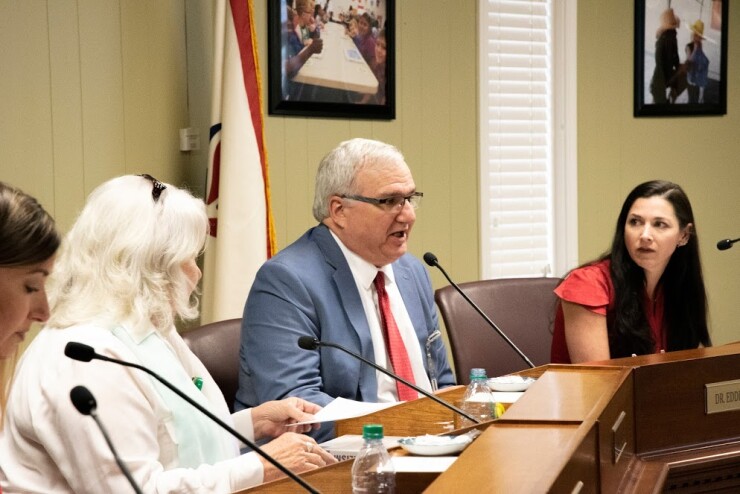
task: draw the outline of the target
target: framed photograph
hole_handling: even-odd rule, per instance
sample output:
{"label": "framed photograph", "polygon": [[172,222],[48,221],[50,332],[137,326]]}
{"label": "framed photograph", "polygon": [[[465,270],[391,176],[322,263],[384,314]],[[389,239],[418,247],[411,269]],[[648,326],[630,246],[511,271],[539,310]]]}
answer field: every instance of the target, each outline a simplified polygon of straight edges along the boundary
{"label": "framed photograph", "polygon": [[395,44],[394,40],[395,0],[268,0],[268,104],[269,114],[367,119],[395,119]]}
{"label": "framed photograph", "polygon": [[727,66],[728,0],[635,0],[634,109],[634,116],[668,116],[721,115],[726,114],[727,102]]}

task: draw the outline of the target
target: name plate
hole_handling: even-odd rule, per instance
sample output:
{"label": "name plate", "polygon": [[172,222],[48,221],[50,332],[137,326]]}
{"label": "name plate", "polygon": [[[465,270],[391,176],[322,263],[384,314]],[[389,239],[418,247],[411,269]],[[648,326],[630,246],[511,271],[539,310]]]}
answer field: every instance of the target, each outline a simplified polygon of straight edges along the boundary
{"label": "name plate", "polygon": [[707,414],[717,413],[731,411],[740,410],[740,380],[734,380],[721,382],[705,384],[705,410]]}

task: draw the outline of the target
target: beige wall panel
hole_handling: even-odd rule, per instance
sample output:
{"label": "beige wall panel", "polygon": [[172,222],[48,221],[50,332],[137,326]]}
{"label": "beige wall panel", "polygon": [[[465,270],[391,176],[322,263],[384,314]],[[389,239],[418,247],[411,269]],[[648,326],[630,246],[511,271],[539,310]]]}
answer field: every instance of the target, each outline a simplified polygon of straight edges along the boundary
{"label": "beige wall panel", "polygon": [[77,4],[76,0],[61,0],[48,3],[50,64],[51,70],[51,107],[53,146],[53,175],[55,194],[54,216],[60,228],[65,231],[70,227],[84,203],[85,195],[83,160],[83,143],[80,66],[80,43]]}
{"label": "beige wall panel", "polygon": [[[185,41],[185,0],[162,2],[104,0],[66,0],[34,1],[1,1],[0,6],[0,32],[2,72],[0,76],[0,111],[4,117],[0,129],[0,177],[18,185],[37,196],[54,215],[63,231],[70,226],[89,191],[106,179],[122,173],[141,171],[143,162],[154,164],[148,170],[164,179],[179,182],[187,178],[187,165],[191,157],[178,151],[178,129],[188,125],[188,89]],[[204,157],[199,167],[204,178],[206,161]],[[200,88],[203,94],[211,94],[209,88]]]}
{"label": "beige wall panel", "polygon": [[118,0],[81,0],[78,4],[80,24],[82,111],[85,189],[88,193],[98,185],[113,176],[126,173],[125,160],[124,111],[120,5]]}
{"label": "beige wall panel", "polygon": [[[454,238],[452,234],[448,214],[453,199],[450,195],[452,153],[450,145],[449,132],[451,109],[450,95],[452,87],[450,62],[452,53],[458,48],[449,40],[459,32],[451,30],[448,16],[425,16],[425,23],[416,27],[416,35],[421,43],[417,45],[418,53],[409,54],[420,60],[420,87],[415,89],[421,95],[421,103],[414,113],[414,118],[420,119],[419,123],[423,133],[423,143],[418,162],[414,163],[417,185],[426,195],[422,208],[418,212],[419,225],[423,227],[416,231],[415,247],[422,251],[431,250],[437,255],[443,265],[448,266],[451,259],[451,243]],[[437,228],[440,223],[444,225],[445,235],[441,235]]]}
{"label": "beige wall panel", "polygon": [[[452,48],[448,54],[449,62],[449,92],[446,98],[449,102],[450,116],[447,124],[445,140],[450,144],[449,164],[450,168],[449,199],[449,208],[442,217],[450,225],[449,232],[451,237],[449,257],[444,264],[455,275],[456,281],[471,281],[480,279],[480,237],[478,143],[477,97],[478,91],[477,52],[477,8],[461,9],[447,9],[448,22],[455,27],[455,31],[449,31],[448,42]],[[460,56],[463,52],[470,56]],[[443,286],[446,282],[437,285]]]}
{"label": "beige wall panel", "polygon": [[182,0],[169,0],[165,2],[122,2],[121,10],[122,53],[126,172],[131,173],[147,172],[163,180],[179,183],[184,179],[187,156],[179,151],[179,129],[188,127],[187,68],[185,45],[185,8]]}
{"label": "beige wall panel", "polygon": [[633,3],[598,0],[594,2],[579,2],[578,38],[579,142],[579,245],[581,261],[589,260],[608,248],[619,210],[626,194],[638,183],[655,178],[667,179],[681,184],[691,199],[697,223],[705,278],[710,304],[711,330],[715,345],[740,339],[737,323],[740,317],[740,265],[737,248],[724,252],[717,251],[715,243],[723,238],[740,236],[740,168],[736,165],[740,147],[737,133],[740,123],[740,76],[740,9],[731,4],[729,13],[728,115],[720,116],[668,118],[633,118]]}
{"label": "beige wall panel", "polygon": [[198,0],[185,0],[186,23],[187,79],[188,107],[189,111],[189,125],[199,131],[200,137],[200,149],[188,152],[182,183],[201,196],[204,194],[209,151],[209,135],[211,119],[211,103],[213,31],[212,11],[216,2],[205,2]]}
{"label": "beige wall panel", "polygon": [[0,4],[0,86],[0,175],[0,179],[15,185],[38,198],[44,206],[54,212],[53,161],[53,144],[51,136],[49,40],[46,3],[37,1],[27,2],[4,0]]}

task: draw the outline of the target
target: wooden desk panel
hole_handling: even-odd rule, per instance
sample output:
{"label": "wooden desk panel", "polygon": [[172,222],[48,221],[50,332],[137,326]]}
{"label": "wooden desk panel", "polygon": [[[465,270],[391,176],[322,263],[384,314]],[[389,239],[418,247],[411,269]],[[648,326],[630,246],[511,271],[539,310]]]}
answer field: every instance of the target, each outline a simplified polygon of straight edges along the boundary
{"label": "wooden desk panel", "polygon": [[[323,494],[346,494],[352,492],[351,468],[354,460],[347,460],[337,464],[301,474],[302,478],[314,488]],[[438,477],[438,473],[397,473],[396,478],[396,492],[406,494],[420,494]],[[306,490],[290,479],[284,478],[279,480],[267,483],[248,489],[240,491],[235,494],[256,494],[260,493],[279,494],[305,494]],[[400,450],[398,454],[405,454]]]}
{"label": "wooden desk panel", "polygon": [[622,480],[632,467],[635,459],[635,417],[633,397],[634,393],[634,380],[629,376],[623,382],[599,416],[597,422],[598,438],[600,482],[602,494],[617,493]]}
{"label": "wooden desk panel", "polygon": [[[479,438],[464,451],[453,465],[433,482],[425,492],[432,494],[447,494],[455,492],[489,492],[516,493],[572,492],[577,479],[585,483],[584,492],[596,492],[598,488],[598,476],[596,464],[596,435],[594,430],[587,431],[574,424],[509,424],[498,421],[490,425]],[[576,459],[572,466],[565,471],[572,458]]]}
{"label": "wooden desk panel", "polygon": [[550,365],[545,371],[520,399],[511,406],[501,420],[512,421],[553,421],[579,423],[591,417],[595,420],[624,381],[629,378],[630,369],[605,367],[569,366],[556,366]]}
{"label": "wooden desk panel", "polygon": [[[378,423],[384,425],[384,435],[389,436],[411,436],[427,434],[436,434],[444,432],[442,422],[451,423],[456,413],[425,397],[413,401],[401,403],[378,412],[361,417],[339,421],[336,424],[337,436],[349,434],[362,434],[363,424]],[[441,391],[436,395],[441,399],[453,405],[462,399],[466,386],[454,386]]]}
{"label": "wooden desk panel", "polygon": [[740,410],[709,414],[705,414],[705,384],[709,383],[740,379],[740,354],[709,356],[704,358],[658,363],[635,368],[635,406],[637,421],[637,452],[643,454],[671,450],[740,437]]}
{"label": "wooden desk panel", "polygon": [[[456,463],[432,482],[433,476],[414,475],[398,476],[403,493],[429,492],[434,493],[463,492],[571,492],[578,481],[584,482],[580,492],[635,494],[657,493],[669,488],[674,492],[740,492],[740,412],[735,411],[706,415],[704,411],[704,384],[740,378],[740,343],[722,347],[676,352],[574,366],[550,365],[526,371],[527,375],[540,377],[500,420],[477,426],[485,432],[462,453]],[[373,415],[337,424],[342,433],[359,433],[364,422],[384,423],[396,435],[413,435],[435,432],[439,421],[451,420],[453,413],[425,398],[395,406]],[[351,460],[303,475],[317,488],[326,493],[349,492]],[[301,492],[295,484],[285,480],[253,489],[248,492]],[[443,391],[443,399],[456,404],[466,389],[461,386]],[[614,449],[626,443],[620,462],[614,463]],[[623,412],[622,424],[616,437],[611,428]]]}

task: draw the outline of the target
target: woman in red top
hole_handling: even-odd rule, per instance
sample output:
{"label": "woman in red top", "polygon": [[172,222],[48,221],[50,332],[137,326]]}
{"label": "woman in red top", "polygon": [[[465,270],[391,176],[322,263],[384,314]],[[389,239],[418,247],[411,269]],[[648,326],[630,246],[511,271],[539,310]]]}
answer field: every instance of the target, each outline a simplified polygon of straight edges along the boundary
{"label": "woman in red top", "polygon": [[687,196],[680,186],[666,181],[650,181],[637,186],[626,198],[619,216],[611,250],[601,258],[571,272],[554,291],[560,298],[556,316],[550,360],[555,363],[575,363],[707,346],[711,344],[706,321],[706,299],[693,212]]}

